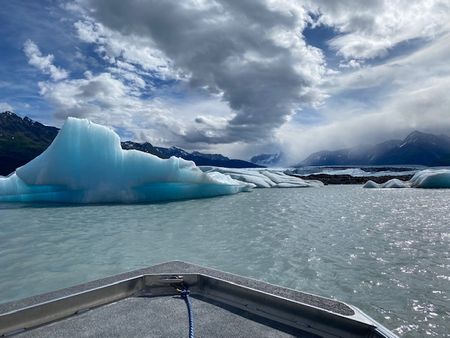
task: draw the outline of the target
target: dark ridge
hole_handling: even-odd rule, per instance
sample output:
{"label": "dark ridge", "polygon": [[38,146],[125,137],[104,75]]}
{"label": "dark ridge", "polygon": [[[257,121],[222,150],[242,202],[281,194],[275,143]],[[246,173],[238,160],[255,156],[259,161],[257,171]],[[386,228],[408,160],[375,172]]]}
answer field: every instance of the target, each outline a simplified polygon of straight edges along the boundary
{"label": "dark ridge", "polygon": [[[27,117],[22,118],[14,113],[9,111],[0,113],[0,175],[5,176],[13,172],[19,167],[27,163],[42,153],[51,143],[58,133],[59,129],[55,127],[44,125]],[[194,152],[190,153],[182,149],[174,147],[169,148],[155,147],[148,142],[140,143],[129,141],[121,142],[122,148],[127,150],[133,149],[151,154],[165,159],[174,156],[180,157],[194,162],[198,165],[227,167],[232,168],[249,168],[262,167],[252,163],[236,159],[231,159],[219,154],[206,154],[198,152]]]}
{"label": "dark ridge", "polygon": [[46,126],[27,117],[22,118],[10,111],[0,113],[0,175],[8,175],[17,168],[27,163],[43,152],[51,143],[58,133],[58,128]]}

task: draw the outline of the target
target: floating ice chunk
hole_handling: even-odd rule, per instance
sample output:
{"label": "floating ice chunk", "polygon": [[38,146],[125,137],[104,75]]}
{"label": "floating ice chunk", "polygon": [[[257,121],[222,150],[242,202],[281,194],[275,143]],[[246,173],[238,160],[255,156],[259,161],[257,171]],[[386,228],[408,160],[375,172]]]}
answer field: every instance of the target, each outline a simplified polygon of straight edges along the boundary
{"label": "floating ice chunk", "polygon": [[205,166],[201,168],[204,172],[211,173],[217,172],[229,176],[234,179],[241,182],[254,185],[259,188],[270,188],[276,184],[266,177],[262,175],[257,171],[252,169],[241,169],[229,168],[215,167]]}
{"label": "floating ice chunk", "polygon": [[274,186],[275,184],[271,181],[262,177],[256,175],[252,175],[238,174],[230,173],[229,175],[234,179],[243,182],[249,183],[261,188],[269,188]]}
{"label": "floating ice chunk", "polygon": [[426,169],[428,170],[423,170],[416,173],[410,180],[412,187],[420,188],[435,189],[450,188],[450,169]]}
{"label": "floating ice chunk", "polygon": [[397,179],[393,179],[386,182],[382,184],[378,184],[372,181],[369,181],[362,187],[367,188],[409,188],[407,187],[420,188],[433,189],[450,188],[450,169],[427,169],[418,172],[412,177],[410,181],[402,181]]}
{"label": "floating ice chunk", "polygon": [[311,185],[299,185],[297,182],[296,184],[290,183],[285,182],[287,183],[285,183],[281,182],[283,183],[279,183],[275,186],[278,188],[293,188],[304,187],[308,187]]}
{"label": "floating ice chunk", "polygon": [[301,178],[285,174],[282,170],[270,169],[272,170],[264,169],[238,169],[230,168],[208,167],[201,168],[206,172],[219,172],[230,176],[234,179],[242,182],[254,184],[258,188],[273,188],[271,187],[281,188],[316,187],[324,186],[322,182],[313,180],[305,180]]}
{"label": "floating ice chunk", "polygon": [[408,182],[397,179],[392,179],[382,184],[382,187],[385,188],[406,188],[410,187],[410,183]]}
{"label": "floating ice chunk", "polygon": [[364,184],[363,188],[380,188],[380,184],[377,183],[371,180],[368,181]]}
{"label": "floating ice chunk", "polygon": [[406,181],[398,180],[400,179],[392,179],[384,183],[380,184],[379,184],[370,180],[365,183],[363,187],[364,188],[405,188],[410,187],[410,183]]}
{"label": "floating ice chunk", "polygon": [[233,185],[240,184],[244,185],[242,191],[251,191],[253,187],[255,189],[256,185],[250,182],[243,184],[238,180],[233,179],[231,176],[227,175],[217,172],[211,172],[206,174],[208,175],[208,176],[214,179],[218,182],[220,182],[224,184]]}
{"label": "floating ice chunk", "polygon": [[193,162],[174,157],[166,160],[143,152],[121,149],[119,136],[109,128],[92,123],[84,119],[69,118],[51,145],[39,156],[27,164],[17,169],[15,173],[7,177],[0,178],[0,201],[27,201],[85,203],[114,202],[152,202],[207,197],[237,193],[253,187],[221,173],[203,173]]}

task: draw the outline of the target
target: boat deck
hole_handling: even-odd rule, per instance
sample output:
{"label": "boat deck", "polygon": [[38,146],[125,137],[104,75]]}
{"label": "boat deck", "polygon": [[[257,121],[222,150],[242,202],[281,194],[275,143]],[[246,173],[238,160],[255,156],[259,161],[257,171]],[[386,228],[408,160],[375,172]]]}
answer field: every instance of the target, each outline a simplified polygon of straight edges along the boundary
{"label": "boat deck", "polygon": [[[36,338],[59,337],[63,338],[68,337],[187,337],[188,329],[188,318],[186,306],[184,300],[179,297],[167,296],[163,297],[132,297],[79,314],[57,322],[16,335],[20,338],[31,337]],[[318,336],[270,321],[243,311],[238,311],[195,298],[191,298],[192,306],[195,317],[195,331],[196,337],[258,337],[265,338],[309,337],[314,338]]]}
{"label": "boat deck", "polygon": [[341,302],[273,285],[247,278],[182,262],[171,262],[162,264],[18,301],[0,305],[0,335],[23,337],[183,337],[188,335],[188,310],[177,289],[181,286],[189,287],[195,326],[196,337],[353,337],[388,338],[397,337],[356,308]]}

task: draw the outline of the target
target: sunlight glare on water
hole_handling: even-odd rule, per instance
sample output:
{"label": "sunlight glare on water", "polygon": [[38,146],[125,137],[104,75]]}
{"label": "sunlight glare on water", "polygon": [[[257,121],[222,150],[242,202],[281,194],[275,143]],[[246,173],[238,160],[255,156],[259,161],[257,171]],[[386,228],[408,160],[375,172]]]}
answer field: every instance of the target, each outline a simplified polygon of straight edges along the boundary
{"label": "sunlight glare on water", "polygon": [[170,260],[182,260],[345,301],[358,307],[398,334],[405,337],[444,336],[450,331],[450,215],[449,210],[450,190],[399,189],[395,190],[367,190],[357,186],[330,186],[322,188],[292,189],[263,189],[232,196],[161,204],[72,206],[0,204],[0,302],[5,302]]}

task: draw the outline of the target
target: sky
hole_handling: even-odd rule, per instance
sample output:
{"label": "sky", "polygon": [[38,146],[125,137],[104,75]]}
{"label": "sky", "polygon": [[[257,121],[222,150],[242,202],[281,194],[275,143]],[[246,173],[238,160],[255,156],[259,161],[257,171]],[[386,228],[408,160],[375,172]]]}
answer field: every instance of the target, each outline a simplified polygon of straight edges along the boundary
{"label": "sky", "polygon": [[50,125],[61,126],[69,115],[113,127],[125,141],[149,142],[158,146],[173,146],[245,159],[257,154],[283,152],[286,164],[297,163],[312,152],[325,149],[332,150],[402,138],[413,130],[450,134],[450,2],[446,0],[374,0],[370,1],[350,0],[101,0],[40,0],[0,0],[0,111],[9,110]]}

